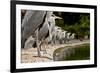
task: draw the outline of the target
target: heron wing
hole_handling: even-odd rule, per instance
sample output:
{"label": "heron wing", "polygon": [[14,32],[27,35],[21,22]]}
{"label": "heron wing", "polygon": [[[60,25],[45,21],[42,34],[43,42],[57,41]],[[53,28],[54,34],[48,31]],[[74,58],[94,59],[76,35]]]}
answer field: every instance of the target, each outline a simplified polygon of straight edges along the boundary
{"label": "heron wing", "polygon": [[38,11],[28,10],[26,13],[22,23],[22,30],[23,28],[22,32],[24,37],[28,37],[34,33],[35,33],[35,30],[40,26],[43,21],[46,11]]}
{"label": "heron wing", "polygon": [[42,27],[43,28],[40,28],[39,32],[38,36],[39,35],[38,39],[41,40],[42,38],[45,39],[45,37],[48,33],[49,29],[48,24],[48,22],[45,22]]}

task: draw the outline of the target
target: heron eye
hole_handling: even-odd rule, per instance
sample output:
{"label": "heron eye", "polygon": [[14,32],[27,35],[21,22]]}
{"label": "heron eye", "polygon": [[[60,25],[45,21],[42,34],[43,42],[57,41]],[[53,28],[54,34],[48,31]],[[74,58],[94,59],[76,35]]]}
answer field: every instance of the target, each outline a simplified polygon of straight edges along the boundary
{"label": "heron eye", "polygon": [[55,16],[53,15],[52,15],[53,17]]}

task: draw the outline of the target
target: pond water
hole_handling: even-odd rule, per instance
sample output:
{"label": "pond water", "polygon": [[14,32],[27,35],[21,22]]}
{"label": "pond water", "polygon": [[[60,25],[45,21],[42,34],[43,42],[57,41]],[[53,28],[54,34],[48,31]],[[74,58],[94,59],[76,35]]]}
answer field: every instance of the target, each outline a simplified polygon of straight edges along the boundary
{"label": "pond water", "polygon": [[82,44],[84,45],[70,46],[59,48],[58,49],[54,51],[53,58],[54,61],[63,61],[76,60],[86,60],[90,59],[90,44]]}

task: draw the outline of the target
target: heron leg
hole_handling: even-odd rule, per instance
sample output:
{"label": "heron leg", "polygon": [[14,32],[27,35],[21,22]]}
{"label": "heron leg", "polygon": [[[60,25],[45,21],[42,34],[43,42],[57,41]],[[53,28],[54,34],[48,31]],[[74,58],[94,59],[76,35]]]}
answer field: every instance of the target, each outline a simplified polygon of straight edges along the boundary
{"label": "heron leg", "polygon": [[41,56],[39,44],[38,35],[38,28],[36,31],[36,42],[38,55],[40,58]]}
{"label": "heron leg", "polygon": [[48,48],[47,45],[47,41],[45,40],[43,41],[42,42],[42,47],[43,45],[42,49],[44,49],[40,51],[43,51],[43,54],[47,54],[46,48],[47,49]]}
{"label": "heron leg", "polygon": [[42,51],[42,47],[40,43],[40,51]]}
{"label": "heron leg", "polygon": [[46,48],[44,51],[44,54],[47,54]]}
{"label": "heron leg", "polygon": [[47,54],[47,50],[46,52],[47,46],[45,42],[44,47],[44,54]]}
{"label": "heron leg", "polygon": [[48,43],[47,41],[45,47],[46,47],[45,50],[46,55],[47,53],[47,49],[49,48]]}

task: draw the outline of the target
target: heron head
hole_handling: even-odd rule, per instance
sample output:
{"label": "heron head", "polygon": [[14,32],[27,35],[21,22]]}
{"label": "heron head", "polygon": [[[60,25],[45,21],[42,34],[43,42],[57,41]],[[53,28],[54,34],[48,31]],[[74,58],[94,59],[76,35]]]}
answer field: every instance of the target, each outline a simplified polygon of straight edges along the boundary
{"label": "heron head", "polygon": [[51,17],[51,16],[53,13],[53,11],[48,11],[47,13],[47,17]]}

